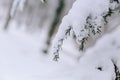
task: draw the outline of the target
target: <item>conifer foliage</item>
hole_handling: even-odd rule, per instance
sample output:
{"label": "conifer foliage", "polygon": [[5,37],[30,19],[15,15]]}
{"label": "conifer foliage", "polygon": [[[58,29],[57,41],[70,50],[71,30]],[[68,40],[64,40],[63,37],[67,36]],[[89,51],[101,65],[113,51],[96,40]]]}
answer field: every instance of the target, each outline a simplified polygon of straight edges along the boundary
{"label": "conifer foliage", "polygon": [[80,45],[80,50],[84,50],[85,49],[84,47],[86,46],[85,42],[92,36],[99,35],[104,32],[104,27],[108,22],[110,16],[111,18],[111,15],[118,14],[119,14],[119,10],[120,2],[119,0],[91,0],[93,1],[89,0],[88,1],[82,0],[76,0],[73,5],[72,9],[69,11],[68,15],[67,15],[64,17],[60,26],[57,35],[56,33],[56,38],[55,38],[53,46],[54,60],[58,60],[59,56],[59,51],[61,50],[62,46],[62,45],[64,41],[69,35],[69,34],[74,35],[75,35],[77,43]]}

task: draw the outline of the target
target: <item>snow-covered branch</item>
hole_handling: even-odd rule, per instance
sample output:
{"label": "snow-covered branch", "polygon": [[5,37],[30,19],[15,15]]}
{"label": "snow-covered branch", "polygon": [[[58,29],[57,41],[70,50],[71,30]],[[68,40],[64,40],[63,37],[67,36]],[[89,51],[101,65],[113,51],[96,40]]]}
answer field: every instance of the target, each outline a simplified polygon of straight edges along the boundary
{"label": "snow-covered branch", "polygon": [[[118,34],[120,34],[120,26],[116,26],[118,27],[112,32],[108,34],[107,34],[100,39],[98,41],[94,47],[93,48],[89,48],[82,58],[81,57],[80,62],[81,66],[84,66],[86,68],[98,69],[98,70],[106,72],[107,70],[109,75],[110,74],[112,74],[110,75],[114,77],[110,77],[112,78],[107,80],[119,80],[118,78],[120,77],[120,72],[119,74],[120,68],[120,37],[118,37]],[[100,79],[102,80],[106,80],[106,77],[102,78],[104,79]],[[115,79],[116,77],[117,79]],[[112,72],[109,72],[110,71]],[[115,74],[117,75],[114,75]]]}
{"label": "snow-covered branch", "polygon": [[22,11],[23,11],[25,4],[26,0],[14,0],[11,11],[10,16],[11,14],[11,18],[12,17],[15,15],[16,11],[18,8]]}
{"label": "snow-covered branch", "polygon": [[95,35],[99,33],[101,33],[104,31],[102,30],[107,23],[108,21],[108,17],[109,17],[113,14],[119,11],[115,10],[120,6],[119,0],[89,0],[85,1],[87,0],[76,0],[74,4],[73,5],[72,9],[69,11],[68,15],[66,15],[63,19],[57,34],[54,42],[55,42],[53,46],[53,52],[55,55],[55,59],[56,61],[59,57],[59,52],[63,43],[63,42],[67,37],[68,35],[65,33],[70,32],[72,35],[73,33],[76,37],[76,39],[78,43],[81,47],[81,50],[83,50],[85,45],[86,40],[90,37],[92,36],[90,35]]}

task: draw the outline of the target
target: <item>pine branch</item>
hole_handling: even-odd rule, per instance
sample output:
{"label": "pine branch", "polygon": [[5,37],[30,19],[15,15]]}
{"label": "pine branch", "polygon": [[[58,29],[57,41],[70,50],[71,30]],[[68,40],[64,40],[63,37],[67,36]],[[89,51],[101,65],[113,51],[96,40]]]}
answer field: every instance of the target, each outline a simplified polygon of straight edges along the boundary
{"label": "pine branch", "polygon": [[116,77],[115,80],[120,80],[120,73],[117,66],[114,64],[115,73]]}
{"label": "pine branch", "polygon": [[69,26],[69,27],[66,31],[65,33],[66,37],[64,37],[58,40],[58,42],[55,48],[58,48],[53,52],[54,56],[53,60],[56,61],[58,61],[59,57],[59,53],[62,48],[63,41],[67,38],[68,35],[69,37],[70,33],[70,32],[72,28]]}

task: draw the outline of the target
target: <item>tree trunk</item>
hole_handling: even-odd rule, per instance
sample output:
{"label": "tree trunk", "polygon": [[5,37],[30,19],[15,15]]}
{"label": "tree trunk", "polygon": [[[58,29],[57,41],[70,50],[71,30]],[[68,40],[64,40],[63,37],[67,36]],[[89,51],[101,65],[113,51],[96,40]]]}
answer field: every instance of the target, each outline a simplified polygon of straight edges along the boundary
{"label": "tree trunk", "polygon": [[[13,16],[15,16],[15,15],[17,8],[17,7],[19,3],[16,4],[16,6],[13,6],[14,5],[14,1],[16,0],[11,0],[10,3],[7,16],[6,19],[6,21],[4,25],[4,29],[7,30],[9,27],[10,22]],[[11,13],[13,8],[14,7],[15,7],[15,11],[14,12],[12,16],[11,17]]]}
{"label": "tree trunk", "polygon": [[53,35],[54,34],[58,24],[60,22],[60,18],[63,10],[64,8],[64,2],[65,4],[64,0],[59,0],[59,5],[57,9],[56,8],[55,16],[52,23],[51,24],[50,28],[48,32],[47,43],[46,41],[47,47],[47,49],[43,50],[44,53],[48,53],[48,49],[49,49],[51,43],[51,39]]}

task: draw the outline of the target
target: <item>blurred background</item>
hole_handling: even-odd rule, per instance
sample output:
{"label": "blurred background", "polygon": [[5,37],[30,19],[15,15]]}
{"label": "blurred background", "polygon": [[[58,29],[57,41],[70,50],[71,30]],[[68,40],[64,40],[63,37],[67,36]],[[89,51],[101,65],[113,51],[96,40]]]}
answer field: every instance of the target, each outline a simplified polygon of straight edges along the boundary
{"label": "blurred background", "polygon": [[33,33],[41,34],[45,34],[41,36],[45,37],[44,38],[44,42],[45,42],[44,46],[47,48],[42,50],[44,53],[48,53],[47,47],[48,49],[50,45],[52,37],[54,36],[57,31],[58,27],[59,29],[59,24],[60,24],[63,17],[64,16],[66,15],[72,6],[72,5],[75,0],[42,0],[44,1],[40,0],[0,0],[0,29],[1,31],[12,32],[21,32],[19,31],[35,34]]}
{"label": "blurred background", "polygon": [[[12,57],[16,55],[17,56],[23,54],[22,56],[24,57],[27,53],[28,57],[30,55],[35,56],[39,58],[37,59],[44,58],[43,55],[45,55],[45,56],[50,54],[50,48],[55,35],[58,29],[62,19],[68,12],[71,8],[75,0],[0,0],[0,38],[1,38],[0,42],[1,44],[0,49],[1,55],[0,53],[2,63],[5,63],[3,62],[8,60],[8,64],[10,60],[14,59],[14,58]],[[76,61],[76,57],[79,57],[79,53],[77,49],[78,49],[75,42],[72,38],[71,38],[67,40],[63,46],[63,49],[60,56],[64,61],[70,62],[74,62],[75,59]],[[19,59],[15,58],[15,59],[16,60],[11,61],[12,63],[15,61],[21,60],[21,58]],[[9,60],[8,59],[8,53],[11,57]],[[2,58],[4,55],[4,59]],[[30,57],[29,57],[29,58],[33,59]],[[42,58],[41,56],[42,53]],[[62,57],[63,54],[63,59]]]}
{"label": "blurred background", "polygon": [[[52,77],[54,73],[59,72],[61,73],[64,69],[68,69],[68,65],[72,63],[72,64],[75,63],[79,53],[76,47],[75,41],[71,39],[73,38],[67,39],[67,40],[63,46],[63,49],[60,55],[60,61],[58,62],[66,63],[61,65],[61,63],[58,64],[60,65],[55,65],[53,61],[53,54],[50,54],[50,48],[55,35],[58,29],[62,19],[68,12],[72,6],[72,5],[75,0],[0,0],[0,79],[3,80],[50,80],[49,78],[47,79],[42,79],[48,77],[45,77],[51,75]],[[52,55],[52,58],[49,56]],[[50,79],[53,80],[53,78]],[[55,71],[58,70],[60,71]],[[42,78],[40,77],[43,76]]]}

